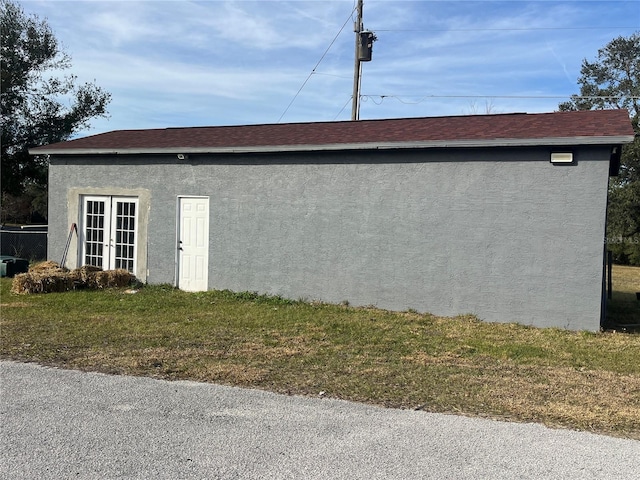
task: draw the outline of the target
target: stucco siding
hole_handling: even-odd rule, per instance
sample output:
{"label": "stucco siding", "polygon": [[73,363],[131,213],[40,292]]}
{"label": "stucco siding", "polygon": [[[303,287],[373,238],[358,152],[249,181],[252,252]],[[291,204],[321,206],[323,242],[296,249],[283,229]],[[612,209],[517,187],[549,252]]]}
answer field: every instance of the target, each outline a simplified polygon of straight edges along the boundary
{"label": "stucco siding", "polygon": [[575,149],[575,165],[551,165],[548,149],[476,149],[257,156],[197,157],[186,162],[170,157],[53,160],[51,174],[49,252],[53,259],[63,252],[70,219],[79,217],[68,200],[85,189],[149,191],[146,278],[151,283],[175,283],[177,196],[182,195],[210,196],[209,288],[255,291],[301,298],[402,310],[409,308],[441,315],[472,313],[484,320],[594,330],[599,329],[603,246],[609,151],[605,146]]}

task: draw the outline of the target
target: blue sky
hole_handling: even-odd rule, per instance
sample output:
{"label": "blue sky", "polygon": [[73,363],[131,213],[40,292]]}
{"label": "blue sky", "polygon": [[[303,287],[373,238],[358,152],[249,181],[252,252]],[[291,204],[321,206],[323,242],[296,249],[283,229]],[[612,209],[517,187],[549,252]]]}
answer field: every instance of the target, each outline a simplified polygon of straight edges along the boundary
{"label": "blue sky", "polygon": [[[350,120],[354,61],[354,0],[292,1],[182,1],[152,0],[107,1],[21,0],[24,11],[46,19],[72,60],[72,72],[81,82],[92,81],[112,94],[108,119],[95,119],[82,136],[111,130],[204,125],[225,125]],[[522,112],[553,112],[564,98],[579,91],[577,80],[583,58],[595,60],[597,51],[617,36],[628,36],[640,29],[640,1],[412,1],[364,0],[364,26],[377,34],[372,61],[363,65],[360,119]]]}

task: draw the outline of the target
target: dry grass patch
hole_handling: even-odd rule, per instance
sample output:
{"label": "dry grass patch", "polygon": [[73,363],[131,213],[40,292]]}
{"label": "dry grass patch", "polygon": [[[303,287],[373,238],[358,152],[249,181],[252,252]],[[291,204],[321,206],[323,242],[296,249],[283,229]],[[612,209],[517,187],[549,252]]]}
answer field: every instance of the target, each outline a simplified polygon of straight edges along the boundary
{"label": "dry grass patch", "polygon": [[568,427],[595,432],[640,439],[640,376],[620,374],[606,371],[583,370],[566,367],[544,367],[518,364],[487,358],[483,359],[477,358],[471,359],[453,356],[433,357],[419,354],[406,359],[443,373],[440,396],[435,395],[419,408],[423,410],[459,413],[511,420],[542,423],[554,427]]}
{"label": "dry grass patch", "polygon": [[613,265],[613,273],[612,277],[615,291],[630,293],[640,292],[640,267],[617,265]]}

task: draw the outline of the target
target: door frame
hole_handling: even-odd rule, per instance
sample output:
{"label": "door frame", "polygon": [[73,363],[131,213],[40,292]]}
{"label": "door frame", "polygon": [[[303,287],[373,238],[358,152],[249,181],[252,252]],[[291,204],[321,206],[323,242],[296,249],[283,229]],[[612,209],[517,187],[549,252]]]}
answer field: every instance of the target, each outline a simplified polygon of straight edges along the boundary
{"label": "door frame", "polygon": [[78,240],[79,238],[78,265],[86,265],[87,245],[87,228],[91,228],[87,224],[87,202],[104,202],[103,224],[100,228],[103,233],[101,260],[101,268],[108,270],[122,267],[116,265],[118,246],[123,247],[124,243],[115,241],[118,228],[118,218],[117,207],[118,203],[131,203],[135,205],[135,212],[133,216],[133,250],[131,258],[132,268],[128,270],[135,274],[137,267],[139,236],[139,200],[137,196],[123,195],[95,194],[81,195]]}

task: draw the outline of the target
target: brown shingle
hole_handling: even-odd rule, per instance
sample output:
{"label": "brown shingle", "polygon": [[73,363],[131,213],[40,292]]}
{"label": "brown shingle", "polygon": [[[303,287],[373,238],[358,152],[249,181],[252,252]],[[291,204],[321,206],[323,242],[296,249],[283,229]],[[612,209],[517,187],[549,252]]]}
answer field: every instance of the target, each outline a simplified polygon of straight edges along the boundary
{"label": "brown shingle", "polygon": [[593,137],[616,137],[634,135],[628,114],[625,110],[599,110],[595,111],[563,112],[540,114],[509,114],[447,117],[437,117],[328,122],[176,128],[114,131],[33,149],[32,153],[53,153],[57,151],[82,150],[112,150],[116,151],[158,149],[192,148],[205,149],[260,147],[288,147],[316,145],[381,144],[415,142],[450,142],[562,138]]}

